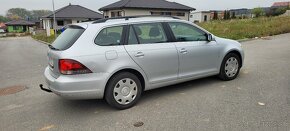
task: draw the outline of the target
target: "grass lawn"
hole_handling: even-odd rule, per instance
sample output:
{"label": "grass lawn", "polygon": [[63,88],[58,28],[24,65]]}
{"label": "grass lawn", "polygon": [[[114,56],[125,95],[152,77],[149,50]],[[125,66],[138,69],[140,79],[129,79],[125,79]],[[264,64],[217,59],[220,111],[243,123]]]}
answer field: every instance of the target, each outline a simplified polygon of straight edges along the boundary
{"label": "grass lawn", "polygon": [[48,37],[47,38],[46,34],[38,34],[30,36],[35,39],[49,43],[51,43],[55,40],[55,36],[53,35],[52,35]]}
{"label": "grass lawn", "polygon": [[242,39],[258,37],[268,36],[281,34],[290,32],[290,16],[281,16],[277,17],[265,17],[250,19],[236,19],[232,20],[220,21],[219,20],[215,21],[200,23],[198,25],[204,28],[212,33],[217,36],[227,38],[238,40],[238,39]]}

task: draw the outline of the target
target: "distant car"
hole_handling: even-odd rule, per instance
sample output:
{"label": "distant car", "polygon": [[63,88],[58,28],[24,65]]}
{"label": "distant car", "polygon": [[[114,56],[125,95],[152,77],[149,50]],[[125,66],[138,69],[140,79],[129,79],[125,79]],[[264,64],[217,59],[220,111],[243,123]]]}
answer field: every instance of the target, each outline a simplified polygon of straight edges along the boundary
{"label": "distant car", "polygon": [[119,109],[124,109],[132,107],[140,98],[143,91],[149,90],[170,85],[205,77],[216,75],[223,80],[233,80],[238,76],[240,69],[243,65],[244,53],[240,43],[236,41],[217,37],[198,26],[190,22],[169,17],[150,17],[141,16],[137,17],[123,17],[115,19],[104,19],[93,22],[81,23],[70,25],[67,28],[53,43],[48,51],[48,62],[49,66],[45,69],[45,77],[49,89],[41,87],[45,91],[52,92],[62,97],[69,99],[105,99],[109,105]]}
{"label": "distant car", "polygon": [[5,37],[6,35],[6,33],[4,29],[0,29],[0,37]]}
{"label": "distant car", "polygon": [[0,29],[0,33],[5,33],[5,30],[4,29]]}

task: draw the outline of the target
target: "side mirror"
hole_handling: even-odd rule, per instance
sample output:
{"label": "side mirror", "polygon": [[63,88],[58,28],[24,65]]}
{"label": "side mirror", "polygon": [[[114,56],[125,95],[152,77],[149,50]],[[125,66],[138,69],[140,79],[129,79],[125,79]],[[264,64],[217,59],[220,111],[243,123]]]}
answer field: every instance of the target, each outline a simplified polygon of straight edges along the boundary
{"label": "side mirror", "polygon": [[215,41],[215,39],[213,35],[211,34],[207,34],[207,41]]}

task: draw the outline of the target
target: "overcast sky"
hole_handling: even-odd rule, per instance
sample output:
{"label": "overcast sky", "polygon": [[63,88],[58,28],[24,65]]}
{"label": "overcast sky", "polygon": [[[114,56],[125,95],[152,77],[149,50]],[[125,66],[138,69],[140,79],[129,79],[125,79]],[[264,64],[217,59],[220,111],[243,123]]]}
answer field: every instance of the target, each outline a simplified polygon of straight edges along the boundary
{"label": "overcast sky", "polygon": [[[170,1],[174,1],[195,8],[199,11],[204,10],[202,11],[211,10],[223,10],[227,9],[246,8],[263,7],[267,7],[271,6],[274,2],[285,1],[290,1],[288,0],[168,0]],[[24,8],[30,10],[47,9],[52,10],[52,0],[0,0],[0,15],[2,15],[6,14],[7,10],[11,8],[17,8],[15,7]],[[77,4],[88,8],[93,10],[98,11],[99,8],[114,2],[119,1],[117,0],[55,0],[55,5],[56,9],[60,8],[69,4],[69,3],[73,4]]]}

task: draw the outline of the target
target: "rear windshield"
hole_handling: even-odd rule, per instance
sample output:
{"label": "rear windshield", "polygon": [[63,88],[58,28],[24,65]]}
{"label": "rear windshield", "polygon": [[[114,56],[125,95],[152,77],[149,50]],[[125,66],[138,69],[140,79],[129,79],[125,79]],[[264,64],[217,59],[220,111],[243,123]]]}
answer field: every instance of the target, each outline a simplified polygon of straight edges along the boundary
{"label": "rear windshield", "polygon": [[58,36],[56,40],[52,43],[52,47],[58,50],[65,50],[71,47],[82,34],[85,30],[84,28],[77,26],[71,26],[67,28],[62,34]]}

